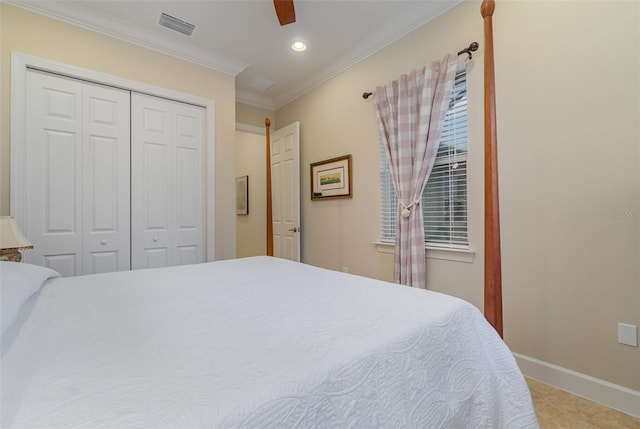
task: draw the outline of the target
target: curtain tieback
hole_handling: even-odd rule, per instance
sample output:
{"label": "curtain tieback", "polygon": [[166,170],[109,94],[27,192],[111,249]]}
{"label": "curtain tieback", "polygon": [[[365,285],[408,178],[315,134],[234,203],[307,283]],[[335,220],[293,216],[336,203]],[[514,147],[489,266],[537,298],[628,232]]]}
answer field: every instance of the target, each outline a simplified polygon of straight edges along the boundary
{"label": "curtain tieback", "polygon": [[411,215],[411,208],[420,204],[420,200],[416,199],[418,200],[414,200],[411,204],[407,205],[405,205],[401,202],[398,203],[404,208],[401,212],[402,216],[405,218],[409,218]]}

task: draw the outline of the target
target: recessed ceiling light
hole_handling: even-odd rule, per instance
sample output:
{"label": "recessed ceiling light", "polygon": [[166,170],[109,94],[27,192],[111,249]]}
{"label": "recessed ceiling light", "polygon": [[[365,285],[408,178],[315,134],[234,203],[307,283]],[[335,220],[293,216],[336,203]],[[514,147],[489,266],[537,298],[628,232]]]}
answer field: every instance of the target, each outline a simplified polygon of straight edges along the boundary
{"label": "recessed ceiling light", "polygon": [[291,49],[297,52],[301,52],[306,50],[307,47],[305,43],[301,41],[296,41],[291,45]]}

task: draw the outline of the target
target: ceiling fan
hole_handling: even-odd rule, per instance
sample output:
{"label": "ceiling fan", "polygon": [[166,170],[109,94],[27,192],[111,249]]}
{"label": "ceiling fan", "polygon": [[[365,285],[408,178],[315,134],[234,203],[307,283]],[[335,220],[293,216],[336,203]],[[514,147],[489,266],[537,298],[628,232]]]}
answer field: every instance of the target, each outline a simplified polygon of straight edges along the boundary
{"label": "ceiling fan", "polygon": [[295,16],[295,11],[294,7],[293,0],[273,0],[275,9],[280,25],[283,26],[287,25],[296,21]]}

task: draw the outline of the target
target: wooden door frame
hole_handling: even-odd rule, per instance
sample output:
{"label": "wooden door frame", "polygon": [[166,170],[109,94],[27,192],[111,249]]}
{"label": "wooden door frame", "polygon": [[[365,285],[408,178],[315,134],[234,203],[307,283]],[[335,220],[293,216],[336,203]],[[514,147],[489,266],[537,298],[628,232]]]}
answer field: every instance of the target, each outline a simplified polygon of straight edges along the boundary
{"label": "wooden door frame", "polygon": [[10,212],[19,225],[24,225],[26,220],[26,186],[27,176],[25,143],[26,127],[26,81],[28,69],[34,69],[145,94],[199,106],[205,108],[206,137],[204,147],[203,167],[205,171],[202,196],[203,200],[205,244],[205,261],[215,261],[215,101],[202,97],[152,85],[146,83],[122,78],[99,72],[16,52],[11,52],[11,105],[10,146],[11,150],[10,169]]}

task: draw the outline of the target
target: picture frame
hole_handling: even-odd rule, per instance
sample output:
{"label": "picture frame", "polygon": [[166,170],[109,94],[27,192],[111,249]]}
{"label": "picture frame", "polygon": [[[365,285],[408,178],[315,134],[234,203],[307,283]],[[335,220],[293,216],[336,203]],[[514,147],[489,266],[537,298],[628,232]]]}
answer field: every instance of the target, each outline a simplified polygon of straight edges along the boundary
{"label": "picture frame", "polygon": [[249,188],[249,179],[248,175],[236,177],[235,181],[236,203],[236,215],[249,215],[249,194],[248,196]]}
{"label": "picture frame", "polygon": [[333,199],[340,198],[352,198],[353,194],[352,179],[352,154],[346,155],[310,164],[311,200]]}

